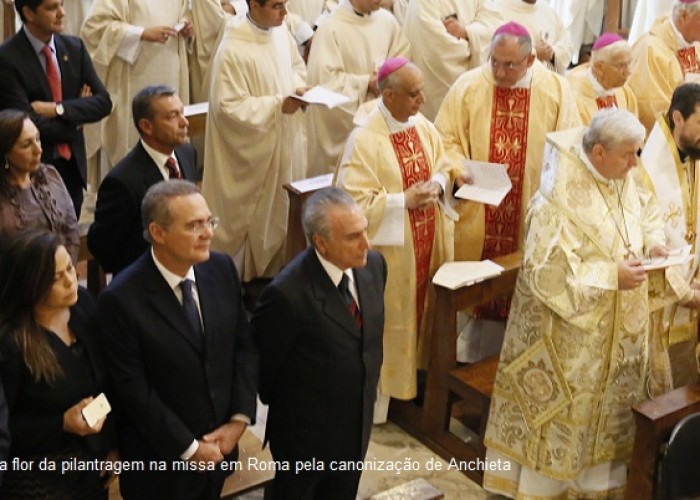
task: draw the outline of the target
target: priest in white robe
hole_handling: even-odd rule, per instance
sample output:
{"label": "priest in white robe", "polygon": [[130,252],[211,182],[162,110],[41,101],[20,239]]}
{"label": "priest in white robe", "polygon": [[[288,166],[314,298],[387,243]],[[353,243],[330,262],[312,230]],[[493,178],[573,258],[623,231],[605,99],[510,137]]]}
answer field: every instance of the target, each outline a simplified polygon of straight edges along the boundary
{"label": "priest in white robe", "polygon": [[489,0],[410,0],[403,25],[403,30],[411,45],[410,59],[422,70],[425,80],[425,90],[426,102],[421,112],[429,119],[434,120],[442,101],[448,90],[461,74],[468,70],[479,66],[487,60],[489,41],[495,29],[503,23],[503,19],[499,13],[491,7]]}
{"label": "priest in white robe", "polygon": [[538,59],[549,68],[563,75],[572,60],[573,48],[570,37],[565,25],[551,6],[544,0],[493,0],[490,6],[500,12],[505,21],[514,21],[524,26],[529,31]]}
{"label": "priest in white robe", "polygon": [[[437,128],[443,136],[446,152],[455,163],[468,159],[505,165],[513,187],[498,208],[467,200],[460,200],[456,207],[461,216],[455,228],[455,260],[483,260],[509,254],[522,249],[524,217],[529,201],[539,186],[540,171],[546,133],[580,125],[575,99],[566,80],[536,60],[528,31],[519,23],[509,22],[496,30],[490,46],[490,61],[483,66],[467,72],[458,79],[445,97],[435,122]],[[498,353],[508,313],[508,300],[502,299],[475,310],[469,318],[462,318],[466,324],[458,346],[458,360],[471,362]]]}
{"label": "priest in white robe", "polygon": [[384,255],[389,270],[385,292],[384,357],[380,380],[378,402],[375,408],[375,423],[385,421],[389,397],[407,400],[417,396],[416,377],[418,368],[427,368],[428,337],[433,324],[434,293],[431,277],[443,262],[453,260],[453,221],[445,214],[444,205],[437,202],[456,182],[462,184],[461,167],[450,163],[445,155],[441,137],[431,122],[418,112],[424,101],[422,74],[418,68],[403,58],[392,58],[383,63],[378,75],[382,96],[378,106],[371,113],[366,124],[354,130],[347,144],[338,170],[336,184],[347,191],[363,209],[368,221],[368,234],[373,247]]}
{"label": "priest in white robe", "polygon": [[284,23],[286,13],[285,0],[268,0],[264,5],[255,0],[250,0],[248,15],[234,19],[227,29],[211,64],[211,82],[205,141],[205,163],[202,190],[213,212],[222,215],[221,224],[214,236],[212,247],[233,256],[240,274],[246,282],[257,277],[273,277],[283,265],[288,212],[288,198],[282,185],[305,177],[306,153],[305,133],[301,110],[303,103],[290,96],[301,94],[306,90],[306,70],[293,38]]}
{"label": "priest in white robe", "polygon": [[[649,281],[640,257],[667,255],[662,218],[651,193],[634,167],[646,132],[635,116],[620,108],[599,111],[588,130],[580,129],[549,134],[540,187],[529,207],[523,259],[495,381],[485,439],[487,462],[501,459],[501,469],[485,471],[483,488],[513,498],[617,498],[623,496],[635,429],[631,406],[646,399],[645,380],[647,368],[650,300]],[[680,299],[679,293],[668,293],[669,302]]]}
{"label": "priest in white robe", "polygon": [[73,0],[70,2],[65,2],[64,7],[66,11],[66,16],[64,20],[64,34],[76,36],[80,37],[81,28],[82,24],[90,9],[94,0]]}
{"label": "priest in white robe", "polygon": [[387,10],[380,8],[380,0],[341,0],[339,6],[319,28],[314,35],[308,61],[308,81],[310,85],[319,85],[349,97],[350,101],[333,109],[313,107],[307,111],[309,175],[313,176],[332,172],[335,168],[353,126],[353,116],[363,103],[378,97],[377,70],[386,58],[408,56],[409,45],[393,15]]}
{"label": "priest in white robe", "polygon": [[630,44],[634,44],[641,36],[648,32],[659,17],[670,14],[675,0],[642,0],[637,2],[628,36],[628,40]]}
{"label": "priest in white robe", "polygon": [[223,7],[220,0],[197,0],[192,3],[192,17],[195,33],[192,48],[189,54],[189,68],[192,103],[204,102],[208,100],[208,69],[221,37],[227,21],[229,17]]}
{"label": "priest in white robe", "polygon": [[184,103],[188,105],[190,93],[186,43],[194,32],[188,0],[95,0],[93,5],[83,25],[81,34],[90,54],[97,72],[111,96],[114,104],[112,113],[101,122],[101,145],[110,166],[114,165],[130,151],[138,139],[138,134],[131,117],[131,102],[137,92],[148,85],[163,84],[173,87]]}
{"label": "priest in white robe", "polygon": [[598,0],[549,0],[550,4],[562,22],[566,30],[569,34],[572,46],[572,64],[578,64],[581,47],[592,43],[601,35],[606,7],[605,2]]}
{"label": "priest in white robe", "polygon": [[622,37],[614,33],[604,33],[596,41],[592,48],[590,63],[582,64],[568,72],[566,76],[576,96],[577,105],[583,125],[589,125],[594,115],[601,109],[613,107],[626,109],[636,116],[638,115],[637,99],[632,90],[626,83],[631,73],[631,48]]}

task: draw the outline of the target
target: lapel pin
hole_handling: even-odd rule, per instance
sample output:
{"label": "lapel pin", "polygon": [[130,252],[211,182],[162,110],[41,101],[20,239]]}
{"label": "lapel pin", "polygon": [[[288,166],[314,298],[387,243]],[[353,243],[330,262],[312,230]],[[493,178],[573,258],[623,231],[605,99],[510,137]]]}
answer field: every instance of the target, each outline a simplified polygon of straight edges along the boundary
{"label": "lapel pin", "polygon": [[69,58],[68,59],[68,55],[63,55],[62,59],[64,62],[68,62]]}

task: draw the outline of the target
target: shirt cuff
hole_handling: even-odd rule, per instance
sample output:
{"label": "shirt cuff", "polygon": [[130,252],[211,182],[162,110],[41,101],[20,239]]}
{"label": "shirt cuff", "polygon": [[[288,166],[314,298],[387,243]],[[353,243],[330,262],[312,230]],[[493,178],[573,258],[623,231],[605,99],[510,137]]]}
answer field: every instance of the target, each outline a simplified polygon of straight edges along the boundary
{"label": "shirt cuff", "polygon": [[432,181],[437,183],[440,185],[441,189],[441,197],[446,191],[446,187],[447,181],[446,177],[442,174],[441,173],[437,173],[432,176]]}
{"label": "shirt cuff", "polygon": [[405,196],[403,192],[399,193],[395,193],[387,194],[386,201],[386,208],[405,208]]}
{"label": "shirt cuff", "polygon": [[246,415],[238,413],[232,416],[230,420],[233,421],[237,421],[245,423],[246,425],[250,425],[251,423],[251,418]]}
{"label": "shirt cuff", "polygon": [[199,447],[199,442],[195,439],[190,445],[180,456],[181,460],[189,460],[197,451]]}

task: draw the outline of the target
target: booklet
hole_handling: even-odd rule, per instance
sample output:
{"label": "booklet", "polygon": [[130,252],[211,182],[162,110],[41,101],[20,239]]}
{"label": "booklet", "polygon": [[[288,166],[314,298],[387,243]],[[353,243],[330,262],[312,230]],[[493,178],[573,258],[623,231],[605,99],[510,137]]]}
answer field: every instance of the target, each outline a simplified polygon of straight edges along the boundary
{"label": "booklet", "polygon": [[442,265],[435,274],[432,281],[433,283],[453,290],[461,287],[470,285],[501,274],[504,268],[490,260],[482,261],[469,261],[447,262]]}
{"label": "booklet", "polygon": [[473,183],[463,185],[454,195],[458,198],[467,199],[490,205],[497,206],[501,203],[513,186],[504,165],[500,164],[470,160],[463,160],[466,173],[472,178]]}
{"label": "booklet", "polygon": [[329,90],[320,86],[315,86],[301,96],[295,95],[290,96],[294,98],[310,104],[317,104],[325,106],[331,109],[335,107],[346,103],[350,101],[349,97],[343,95]]}
{"label": "booklet", "polygon": [[685,265],[694,257],[690,255],[691,245],[687,245],[670,251],[668,256],[654,257],[647,258],[642,261],[642,265],[646,271],[661,269],[677,265]]}
{"label": "booklet", "polygon": [[329,173],[314,177],[298,180],[290,183],[291,186],[300,193],[304,193],[321,189],[331,186],[333,178],[333,173]]}

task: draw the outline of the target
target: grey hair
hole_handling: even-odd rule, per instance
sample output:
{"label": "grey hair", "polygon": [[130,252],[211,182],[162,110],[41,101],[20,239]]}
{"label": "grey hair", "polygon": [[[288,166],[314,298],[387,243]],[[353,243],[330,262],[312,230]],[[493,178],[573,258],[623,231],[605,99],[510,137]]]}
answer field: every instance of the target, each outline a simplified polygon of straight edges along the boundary
{"label": "grey hair", "polygon": [[397,88],[401,81],[401,71],[405,68],[409,68],[415,71],[420,71],[418,67],[414,63],[409,62],[402,67],[395,71],[391,73],[381,81],[378,84],[380,92],[382,92],[386,89],[391,89],[393,90]]}
{"label": "grey hair", "polygon": [[353,209],[357,207],[356,203],[346,191],[340,188],[334,187],[329,187],[318,191],[305,201],[302,211],[302,225],[307,238],[313,244],[313,235],[319,235],[327,239],[330,233],[328,225],[327,216],[328,209],[332,207],[339,207],[349,209]]}
{"label": "grey hair", "polygon": [[531,37],[529,35],[525,36],[519,36],[506,33],[500,33],[492,37],[490,44],[490,52],[492,52],[494,46],[500,44],[504,40],[508,38],[516,38],[520,49],[520,56],[523,57],[529,56],[532,52],[533,48]]}
{"label": "grey hair", "polygon": [[675,21],[676,16],[682,11],[687,11],[690,15],[700,11],[700,1],[696,1],[692,3],[684,3],[678,0],[676,0],[673,6],[672,14]]}
{"label": "grey hair", "polygon": [[170,201],[174,198],[196,194],[200,194],[200,190],[192,183],[188,181],[173,179],[156,183],[149,188],[145,195],[141,205],[141,215],[145,241],[152,242],[148,228],[151,223],[156,223],[165,228],[172,223],[172,215],[170,212]]}
{"label": "grey hair", "polygon": [[641,144],[645,136],[645,128],[633,114],[623,109],[613,108],[607,108],[596,113],[593,118],[590,125],[583,136],[582,145],[585,153],[590,153],[595,145],[599,144],[608,149],[612,148],[623,143],[637,143]]}
{"label": "grey hair", "polygon": [[626,50],[632,50],[627,42],[628,41],[623,40],[612,44],[595,51],[591,52],[590,64],[592,65],[597,62],[607,62],[611,60],[614,56]]}

